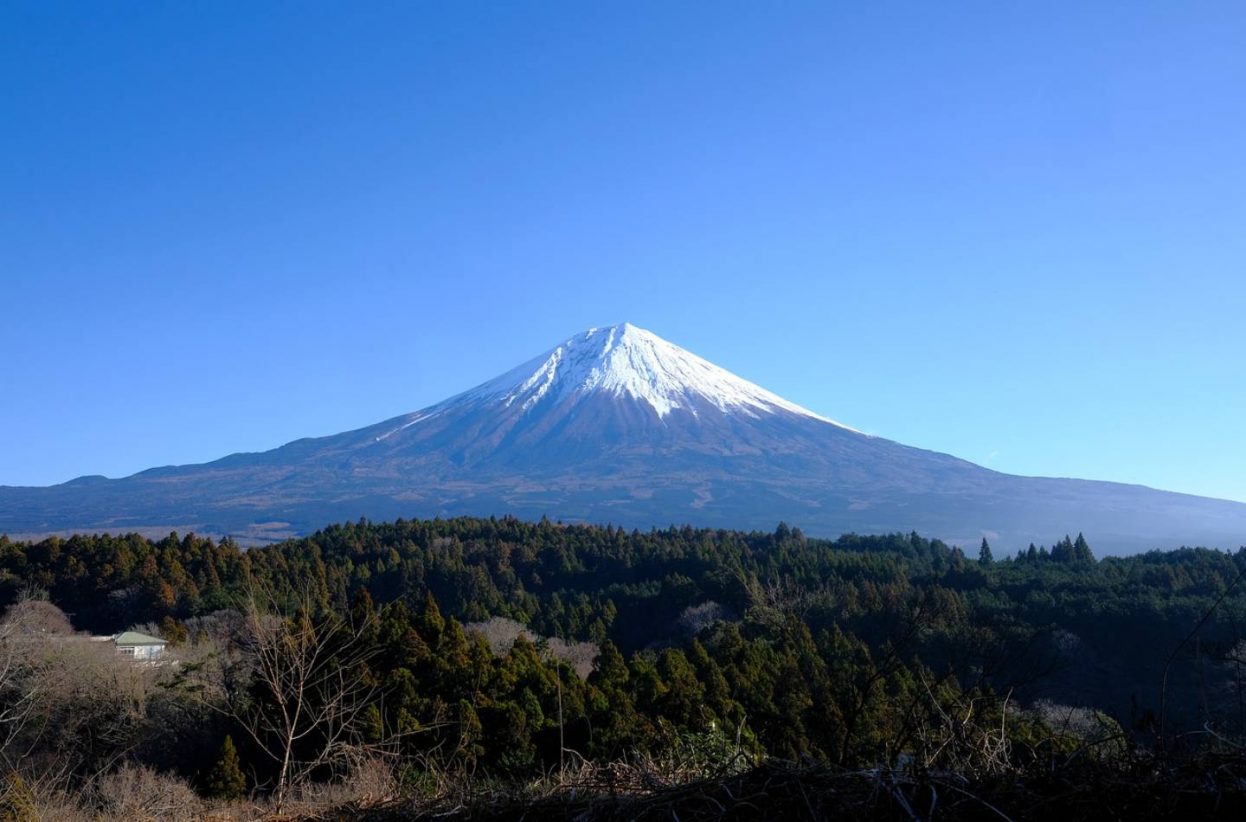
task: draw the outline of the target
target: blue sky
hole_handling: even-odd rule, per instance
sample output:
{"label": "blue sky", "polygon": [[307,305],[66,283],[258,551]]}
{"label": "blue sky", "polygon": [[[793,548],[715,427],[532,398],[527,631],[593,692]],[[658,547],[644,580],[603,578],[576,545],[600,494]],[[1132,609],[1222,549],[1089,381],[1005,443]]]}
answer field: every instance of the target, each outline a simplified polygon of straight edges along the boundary
{"label": "blue sky", "polygon": [[875,434],[955,454],[1012,473],[1099,477],[1246,501],[1246,331],[1246,11],[1237,3],[702,3],[89,4],[8,2],[0,10],[0,484],[47,484],[94,472],[113,476],[346,430],[419,408],[487,379],[586,327],[629,320],[805,406]]}

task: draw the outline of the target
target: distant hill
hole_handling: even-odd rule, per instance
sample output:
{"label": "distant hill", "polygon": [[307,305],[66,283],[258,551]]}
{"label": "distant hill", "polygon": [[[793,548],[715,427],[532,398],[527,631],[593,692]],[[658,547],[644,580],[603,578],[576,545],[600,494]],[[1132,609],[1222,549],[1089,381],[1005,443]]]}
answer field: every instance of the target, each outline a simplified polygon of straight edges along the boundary
{"label": "distant hill", "polygon": [[780,398],[640,328],[624,325],[586,331],[494,380],[429,408],[341,435],[297,440],[268,452],[235,454],[207,464],[156,468],[122,479],[87,477],[47,488],[0,487],[0,532],[27,535],[90,530],[157,532],[175,528],[260,542],[311,532],[327,522],[351,519],[509,514],[646,527],[686,522],[717,527],[769,529],[781,519],[819,536],[916,530],[971,547],[985,534],[1003,552],[1050,539],[1052,534],[1083,531],[1103,554],[1189,544],[1232,549],[1246,542],[1246,504],[1097,481],[1020,477],[995,472],[954,457],[869,436]]}

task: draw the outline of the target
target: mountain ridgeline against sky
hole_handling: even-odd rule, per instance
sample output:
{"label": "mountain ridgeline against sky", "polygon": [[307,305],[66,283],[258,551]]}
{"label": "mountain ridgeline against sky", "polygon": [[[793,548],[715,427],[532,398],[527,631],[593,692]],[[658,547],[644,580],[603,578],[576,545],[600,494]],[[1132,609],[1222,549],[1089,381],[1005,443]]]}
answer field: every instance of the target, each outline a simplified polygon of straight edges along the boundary
{"label": "mountain ridgeline against sky", "polygon": [[1246,505],[1107,482],[1010,476],[953,457],[869,436],[780,398],[640,328],[627,324],[584,332],[506,374],[429,408],[337,436],[298,440],[268,452],[237,454],[206,464],[151,469],[123,479],[84,478],[48,488],[0,487],[0,532],[26,535],[81,530],[191,530],[260,542],[312,530],[345,519],[510,514],[645,527],[685,522],[718,527],[770,529],[782,519],[818,536],[913,530],[969,546],[985,535],[1004,551],[1083,530],[1098,551],[1116,553],[1193,543],[1230,549],[1246,542]]}

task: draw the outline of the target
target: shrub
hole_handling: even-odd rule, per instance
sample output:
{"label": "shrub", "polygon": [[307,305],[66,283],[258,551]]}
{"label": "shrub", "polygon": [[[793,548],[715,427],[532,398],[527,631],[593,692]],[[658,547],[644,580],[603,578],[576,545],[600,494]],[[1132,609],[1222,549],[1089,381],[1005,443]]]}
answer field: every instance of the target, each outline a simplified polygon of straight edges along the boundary
{"label": "shrub", "polygon": [[200,799],[186,782],[174,776],[159,773],[147,767],[125,765],[120,770],[99,779],[96,788],[101,815],[121,819],[156,819],[172,822],[202,819],[204,808]]}

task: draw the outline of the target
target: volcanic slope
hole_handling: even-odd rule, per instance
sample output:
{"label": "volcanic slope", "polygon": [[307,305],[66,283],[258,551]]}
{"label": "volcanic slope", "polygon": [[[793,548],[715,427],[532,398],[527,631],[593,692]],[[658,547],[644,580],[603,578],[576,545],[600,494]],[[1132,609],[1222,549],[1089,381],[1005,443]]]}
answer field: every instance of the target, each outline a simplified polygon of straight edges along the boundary
{"label": "volcanic slope", "polygon": [[817,535],[914,530],[973,548],[984,534],[1000,550],[1015,550],[1032,542],[1048,543],[1067,532],[1083,531],[1097,550],[1115,553],[1187,544],[1235,548],[1246,541],[1246,505],[1116,483],[1010,476],[946,455],[867,435],[783,399],[638,327],[624,324],[585,332],[503,375],[429,408],[344,434],[296,441],[267,452],[235,454],[210,463],[152,469],[123,479],[84,478],[48,488],[0,487],[0,532],[25,535],[88,530],[157,532],[174,528],[260,541],[306,532],[343,519],[509,514],[646,527],[686,522],[721,527],[771,529],[781,519]]}

